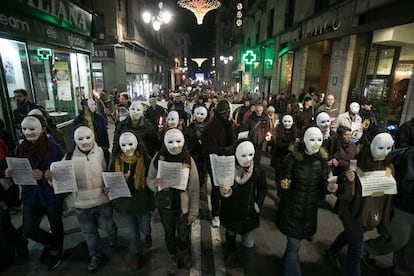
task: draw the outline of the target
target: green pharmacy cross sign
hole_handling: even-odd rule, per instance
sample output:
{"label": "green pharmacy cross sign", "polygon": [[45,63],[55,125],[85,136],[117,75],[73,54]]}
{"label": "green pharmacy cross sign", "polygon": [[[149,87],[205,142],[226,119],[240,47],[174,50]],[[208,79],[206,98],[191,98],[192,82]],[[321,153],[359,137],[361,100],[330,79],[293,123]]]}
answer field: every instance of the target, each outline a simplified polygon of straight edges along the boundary
{"label": "green pharmacy cross sign", "polygon": [[245,63],[246,64],[250,65],[253,64],[254,60],[255,62],[257,57],[256,55],[252,50],[248,50],[242,55],[242,59]]}
{"label": "green pharmacy cross sign", "polygon": [[52,55],[52,50],[48,48],[37,48],[37,57],[41,59],[42,60],[48,60]]}

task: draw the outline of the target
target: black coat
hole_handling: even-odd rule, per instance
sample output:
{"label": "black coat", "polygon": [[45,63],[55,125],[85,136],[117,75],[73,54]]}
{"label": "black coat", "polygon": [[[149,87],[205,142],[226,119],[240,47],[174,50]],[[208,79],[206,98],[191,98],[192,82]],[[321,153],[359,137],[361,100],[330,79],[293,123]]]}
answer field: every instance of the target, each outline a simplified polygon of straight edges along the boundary
{"label": "black coat", "polygon": [[260,224],[259,218],[259,214],[255,209],[254,205],[257,204],[260,210],[261,209],[268,189],[264,171],[260,168],[255,168],[249,180],[243,184],[234,183],[232,187],[232,193],[230,197],[221,197],[220,221],[225,228],[239,234],[243,234],[258,228]]}
{"label": "black coat", "polygon": [[299,239],[308,238],[315,234],[317,225],[317,216],[319,204],[324,197],[326,191],[328,172],[327,161],[323,156],[322,149],[319,153],[312,155],[301,154],[297,152],[291,153],[287,156],[284,162],[285,166],[282,175],[282,179],[286,178],[292,181],[288,190],[282,190],[281,198],[277,212],[276,219],[276,224],[280,231],[285,235]]}

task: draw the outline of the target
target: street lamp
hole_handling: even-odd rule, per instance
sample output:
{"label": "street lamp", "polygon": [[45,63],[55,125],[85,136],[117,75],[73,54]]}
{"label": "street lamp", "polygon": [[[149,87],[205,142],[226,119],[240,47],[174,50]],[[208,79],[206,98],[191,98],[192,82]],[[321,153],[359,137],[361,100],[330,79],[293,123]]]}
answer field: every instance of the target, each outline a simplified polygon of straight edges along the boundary
{"label": "street lamp", "polygon": [[220,56],[220,60],[223,61],[224,64],[227,64],[228,62],[233,60],[233,56]]}
{"label": "street lamp", "polygon": [[167,24],[171,21],[172,15],[168,10],[164,10],[163,7],[163,2],[159,2],[158,6],[159,8],[158,14],[154,15],[149,11],[145,10],[142,14],[143,21],[147,24],[151,23],[152,21],[152,26],[155,31],[159,31],[162,24]]}

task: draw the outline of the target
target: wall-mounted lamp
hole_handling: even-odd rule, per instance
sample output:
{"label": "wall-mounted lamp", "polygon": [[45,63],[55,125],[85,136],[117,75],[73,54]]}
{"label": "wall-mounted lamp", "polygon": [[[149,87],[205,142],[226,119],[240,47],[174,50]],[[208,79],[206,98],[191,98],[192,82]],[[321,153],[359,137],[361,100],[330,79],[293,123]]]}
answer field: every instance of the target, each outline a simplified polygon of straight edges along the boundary
{"label": "wall-mounted lamp", "polygon": [[171,21],[172,15],[168,10],[164,10],[163,7],[163,2],[159,2],[158,6],[159,8],[158,14],[155,15],[151,13],[151,12],[147,10],[142,13],[142,17],[144,22],[148,25],[151,21],[152,23],[153,28],[156,32],[160,30],[162,24],[167,24]]}

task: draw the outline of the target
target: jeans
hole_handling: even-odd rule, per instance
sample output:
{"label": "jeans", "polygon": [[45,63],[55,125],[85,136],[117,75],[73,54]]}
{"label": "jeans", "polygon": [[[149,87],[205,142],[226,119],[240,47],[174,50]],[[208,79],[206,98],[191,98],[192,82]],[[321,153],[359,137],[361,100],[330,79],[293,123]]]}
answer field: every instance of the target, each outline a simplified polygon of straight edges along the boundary
{"label": "jeans", "polygon": [[[51,251],[59,251],[63,250],[63,246],[64,232],[62,216],[63,212],[63,205],[54,205],[46,206],[31,204],[24,204],[23,209],[23,234],[25,237],[42,244],[42,245],[51,247]],[[40,224],[42,219],[45,214],[48,218],[51,230],[51,233],[48,232],[40,228]]]}
{"label": "jeans", "polygon": [[210,174],[211,186],[212,184],[211,193],[211,197],[212,215],[213,217],[218,216],[220,216],[220,187],[214,185],[214,182],[212,174]]}
{"label": "jeans", "polygon": [[347,275],[352,276],[361,276],[361,260],[363,256],[364,249],[363,236],[363,230],[361,229],[360,231],[354,230],[345,230],[339,234],[329,249],[330,252],[335,255],[345,246],[348,245],[348,250],[346,263],[346,267]]}
{"label": "jeans", "polygon": [[81,230],[83,234],[88,247],[90,257],[94,256],[99,257],[102,255],[103,243],[99,236],[98,227],[104,231],[108,234],[109,239],[115,242],[117,239],[117,228],[114,222],[112,217],[113,213],[113,207],[109,204],[104,204],[96,207],[82,209],[77,207],[76,212]]}
{"label": "jeans", "polygon": [[190,240],[190,227],[188,224],[188,214],[182,214],[181,211],[161,208],[160,207],[159,211],[161,222],[163,226],[165,234],[165,239],[166,245],[170,255],[177,255],[177,249],[181,251],[189,250]]}
{"label": "jeans", "polygon": [[145,214],[137,215],[124,215],[129,231],[132,245],[132,249],[134,254],[140,254],[144,251],[143,250],[140,233],[141,231],[144,236],[147,236],[151,234],[151,227],[150,229],[151,218],[150,213],[143,213]]}
{"label": "jeans", "polygon": [[[414,214],[409,213],[394,207],[393,210],[394,214],[390,222],[386,227],[387,235],[383,235],[375,239],[369,240],[365,243],[365,250],[371,255],[377,256],[380,255],[385,255],[394,252],[394,258],[395,272],[402,275],[410,275],[414,274]],[[406,273],[403,271],[409,271]]]}
{"label": "jeans", "polygon": [[301,240],[299,239],[287,236],[287,243],[285,251],[283,258],[284,270],[284,275],[287,276],[302,276],[301,271],[299,259],[299,252]]}
{"label": "jeans", "polygon": [[[246,248],[253,248],[254,246],[254,230],[250,231],[241,235],[241,245]],[[235,237],[236,233],[229,230],[227,230],[226,233],[227,235]]]}

